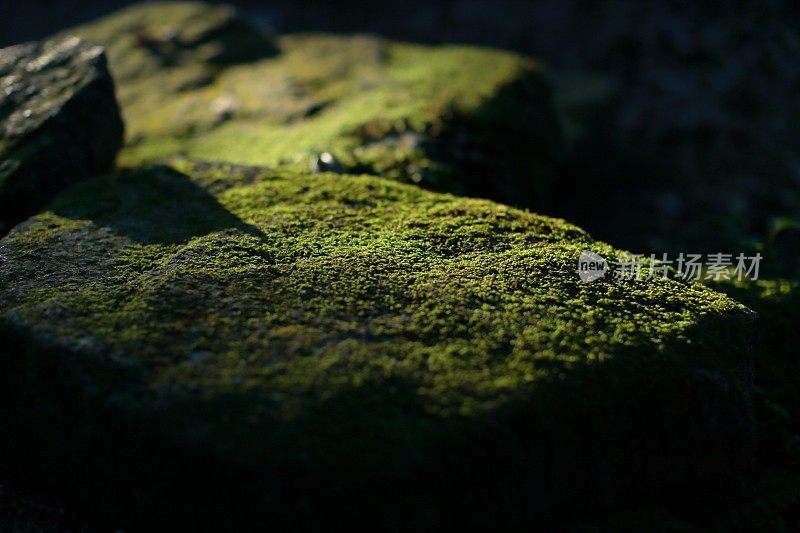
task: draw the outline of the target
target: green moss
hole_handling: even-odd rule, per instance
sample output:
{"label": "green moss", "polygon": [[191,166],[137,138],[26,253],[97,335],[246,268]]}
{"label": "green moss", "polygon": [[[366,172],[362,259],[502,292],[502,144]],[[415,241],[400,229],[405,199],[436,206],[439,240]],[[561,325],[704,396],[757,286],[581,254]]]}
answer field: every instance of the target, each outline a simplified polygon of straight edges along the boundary
{"label": "green moss", "polygon": [[[367,35],[341,36],[318,34],[289,35],[249,46],[253,57],[246,63],[221,65],[203,60],[201,47],[185,36],[187,21],[213,28],[219,24],[220,10],[201,4],[176,4],[167,9],[153,3],[135,6],[69,32],[107,46],[111,67],[119,87],[119,96],[128,129],[128,145],[120,157],[123,165],[149,164],[176,153],[206,159],[264,166],[290,165],[297,170],[306,170],[319,153],[330,152],[351,172],[376,174],[454,192],[485,196],[520,204],[539,199],[559,145],[559,129],[539,64],[530,59],[502,51],[463,46],[425,46],[393,42]],[[179,51],[168,53],[142,44],[142,36],[168,35]],[[214,42],[217,47],[226,47],[231,36],[222,32]],[[483,178],[489,170],[497,177],[490,182]]]}
{"label": "green moss", "polygon": [[[648,456],[652,465],[670,464],[668,472],[648,466],[633,479],[612,475],[613,492],[705,475],[684,454],[717,457],[700,468],[716,474],[746,462],[750,428],[746,381],[751,317],[742,305],[704,287],[671,280],[579,282],[575,267],[579,253],[587,247],[612,258],[616,251],[568,223],[489,202],[433,193],[376,177],[293,173],[179,160],[168,167],[145,168],[116,178],[100,178],[72,188],[47,210],[13,231],[0,245],[0,293],[4,302],[0,330],[35,334],[34,351],[67,366],[59,381],[78,380],[80,393],[124,419],[132,417],[171,442],[208,451],[235,464],[272,469],[311,462],[313,472],[336,472],[336,483],[366,475],[405,478],[460,462],[471,453],[521,441],[520,450],[483,457],[487,476],[502,475],[504,460],[525,461],[526,481],[542,492],[542,502],[560,502],[565,497],[548,482],[553,467],[582,487],[593,485],[586,471],[629,468],[625,453]],[[580,441],[591,438],[596,450],[586,457]],[[656,448],[637,449],[642,438]]]}

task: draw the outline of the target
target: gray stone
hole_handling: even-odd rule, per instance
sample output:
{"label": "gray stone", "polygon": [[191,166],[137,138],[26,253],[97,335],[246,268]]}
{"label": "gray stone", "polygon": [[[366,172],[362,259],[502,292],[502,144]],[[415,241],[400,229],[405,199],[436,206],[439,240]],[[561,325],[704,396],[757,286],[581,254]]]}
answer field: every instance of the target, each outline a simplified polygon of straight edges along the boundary
{"label": "gray stone", "polygon": [[0,236],[44,206],[57,192],[84,178],[107,172],[113,168],[117,152],[122,145],[124,128],[114,93],[114,87],[102,48],[86,43],[75,37],[64,39],[27,43],[0,49]]}

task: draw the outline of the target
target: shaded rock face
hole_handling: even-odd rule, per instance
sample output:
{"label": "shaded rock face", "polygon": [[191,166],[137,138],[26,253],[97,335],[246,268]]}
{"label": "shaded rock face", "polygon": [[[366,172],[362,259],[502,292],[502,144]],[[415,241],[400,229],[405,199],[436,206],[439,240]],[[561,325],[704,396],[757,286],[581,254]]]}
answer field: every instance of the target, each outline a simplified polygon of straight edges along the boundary
{"label": "shaded rock face", "polygon": [[[179,3],[166,6],[143,3],[66,32],[107,47],[111,69],[118,81],[120,101],[128,130],[128,142],[120,157],[121,165],[152,164],[174,154],[251,165],[308,169],[323,154],[330,154],[348,173],[368,173],[444,191],[491,198],[512,204],[530,206],[546,198],[547,180],[560,147],[560,129],[542,67],[530,58],[507,52],[463,46],[425,46],[391,41],[368,35],[295,34],[259,41],[255,30],[231,32],[213,30],[225,21],[239,20],[233,12],[196,3]],[[222,63],[207,58],[209,42],[214,50],[236,49],[242,34],[249,36],[249,58]],[[194,34],[215,36],[198,40]]]}
{"label": "shaded rock face", "polygon": [[63,188],[84,178],[106,172],[112,168],[123,138],[123,125],[115,98],[113,82],[107,70],[103,49],[71,38],[18,45],[0,50],[0,234],[4,234],[16,223],[34,213]]}
{"label": "shaded rock face", "polygon": [[332,523],[409,525],[517,523],[553,506],[610,502],[676,485],[718,484],[750,463],[754,430],[750,414],[751,313],[729,298],[701,286],[668,279],[580,281],[574,265],[585,248],[612,258],[617,252],[571,224],[482,200],[457,198],[376,177],[309,173],[177,160],[169,166],[144,167],[115,178],[96,178],[77,185],[0,241],[0,342],[9,349],[0,362],[3,424],[0,451],[32,476],[69,489],[75,504],[129,524],[231,525],[258,519],[307,525]]}

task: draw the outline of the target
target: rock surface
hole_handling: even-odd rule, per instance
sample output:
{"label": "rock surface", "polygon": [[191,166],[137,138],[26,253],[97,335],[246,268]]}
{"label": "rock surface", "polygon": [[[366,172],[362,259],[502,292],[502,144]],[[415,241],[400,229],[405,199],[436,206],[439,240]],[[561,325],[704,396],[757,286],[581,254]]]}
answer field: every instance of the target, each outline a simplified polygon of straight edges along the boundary
{"label": "rock surface", "polygon": [[[668,279],[580,281],[574,266],[584,248],[613,257],[616,251],[568,223],[485,201],[438,194],[377,177],[300,173],[181,160],[77,185],[59,197],[49,209],[15,228],[0,244],[0,342],[10,348],[2,360],[5,417],[2,453],[51,482],[70,485],[79,508],[96,509],[144,526],[156,516],[228,525],[257,517],[311,524],[383,522],[400,526],[463,523],[514,524],[552,506],[613,502],[632,492],[645,495],[678,484],[716,483],[749,464],[754,432],[750,412],[751,312],[711,289]],[[123,478],[126,482],[109,493],[108,484]]]}
{"label": "rock surface", "polygon": [[67,186],[87,177],[110,171],[123,141],[123,126],[114,93],[114,86],[107,69],[103,49],[73,37],[7,47],[0,51],[0,236],[16,223],[33,214],[58,192]]}
{"label": "rock surface", "polygon": [[241,34],[215,30],[224,21],[239,20],[231,10],[194,3],[140,4],[67,32],[107,47],[128,131],[128,145],[120,157],[123,164],[153,163],[173,154],[259,166],[291,166],[305,170],[323,153],[329,153],[352,173],[369,173],[452,192],[487,197],[518,205],[530,205],[545,196],[548,174],[558,155],[560,129],[541,66],[529,58],[508,52],[464,46],[426,46],[395,42],[367,35],[296,34],[258,42],[256,29],[250,29],[250,56],[223,65],[206,60],[207,40],[186,36],[194,33],[214,34],[214,49],[228,49],[241,42]]}

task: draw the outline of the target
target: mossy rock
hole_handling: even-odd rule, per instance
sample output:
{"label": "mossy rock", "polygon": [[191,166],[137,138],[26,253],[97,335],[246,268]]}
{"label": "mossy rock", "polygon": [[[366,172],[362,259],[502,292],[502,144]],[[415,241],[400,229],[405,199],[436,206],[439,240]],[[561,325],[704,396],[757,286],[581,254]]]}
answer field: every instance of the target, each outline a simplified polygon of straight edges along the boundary
{"label": "mossy rock", "polygon": [[22,44],[0,49],[0,236],[45,205],[60,191],[83,178],[108,172],[112,169],[123,140],[123,127],[103,49],[74,37]]}
{"label": "mossy rock", "polygon": [[[137,5],[67,32],[106,46],[128,129],[128,144],[121,157],[122,164],[134,166],[177,154],[204,159],[263,166],[287,165],[301,171],[316,166],[378,175],[455,193],[487,197],[518,205],[531,205],[546,196],[548,174],[558,155],[561,133],[541,66],[533,60],[509,52],[465,46],[426,46],[396,42],[369,35],[295,34],[268,39],[233,10],[196,3]],[[223,63],[210,51],[239,50]],[[330,154],[334,165],[319,165],[320,154]],[[235,24],[236,32],[219,30]]]}
{"label": "mossy rock", "polygon": [[753,313],[730,298],[699,285],[669,279],[580,281],[575,268],[579,253],[587,248],[612,258],[617,252],[571,224],[483,200],[459,198],[368,175],[312,174],[179,160],[78,184],[0,242],[0,342],[7,348],[1,360],[3,427],[0,452],[32,477],[69,490],[69,503],[119,524],[237,524],[256,519],[318,525],[341,521],[353,525],[511,524],[535,520],[543,510],[618,501],[632,494],[647,496],[674,485],[717,486],[749,464],[754,440],[749,397]]}

